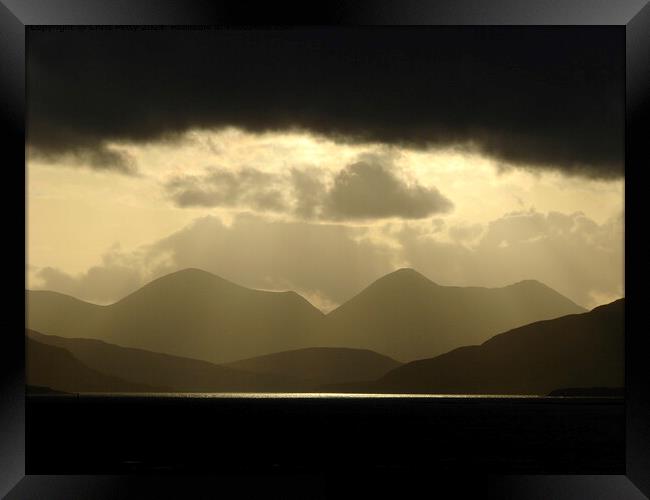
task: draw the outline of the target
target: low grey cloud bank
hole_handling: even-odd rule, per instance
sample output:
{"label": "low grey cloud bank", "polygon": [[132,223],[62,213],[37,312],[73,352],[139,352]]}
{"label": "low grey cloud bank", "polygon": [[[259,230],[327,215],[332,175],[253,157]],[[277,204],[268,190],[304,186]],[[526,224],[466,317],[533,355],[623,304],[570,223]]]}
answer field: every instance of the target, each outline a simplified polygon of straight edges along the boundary
{"label": "low grey cloud bank", "polygon": [[408,185],[392,172],[394,165],[383,161],[379,158],[370,157],[348,166],[335,176],[333,186],[329,191],[324,206],[324,213],[336,219],[358,219],[392,217],[411,219],[424,218],[436,213],[450,212],[454,205],[435,188],[428,188],[418,184]]}
{"label": "low grey cloud bank", "polygon": [[568,214],[556,212],[543,213],[531,210],[507,214],[490,222],[479,239],[469,247],[456,243],[446,243],[422,234],[414,229],[405,229],[400,238],[405,259],[428,276],[442,284],[470,286],[502,286],[525,279],[537,279],[584,306],[589,307],[609,298],[623,297],[624,257],[623,241],[624,225],[622,215],[599,224],[579,212]]}
{"label": "low grey cloud bank", "polygon": [[208,168],[203,175],[192,175],[178,176],[170,180],[165,186],[169,195],[179,207],[201,206],[206,207],[222,206],[227,207],[245,206],[264,211],[280,211],[287,208],[280,185],[281,179],[277,176],[252,168],[246,168],[236,171],[219,168]]}
{"label": "low grey cloud bank", "polygon": [[128,153],[110,148],[101,141],[95,144],[78,144],[74,147],[70,147],[65,141],[66,137],[61,137],[61,142],[48,148],[28,148],[28,154],[30,158],[47,162],[59,162],[65,165],[84,167],[99,171],[108,171],[128,175],[137,175],[138,171],[135,159]]}
{"label": "low grey cloud bank", "polygon": [[165,188],[172,200],[180,207],[214,207],[218,206],[235,207],[259,211],[284,212],[306,219],[317,219],[334,221],[349,220],[367,220],[387,218],[420,219],[436,214],[450,212],[454,204],[433,187],[426,187],[416,182],[408,183],[396,174],[397,168],[388,156],[362,154],[359,160],[342,168],[333,178],[329,187],[322,177],[322,172],[316,169],[291,169],[288,174],[267,173],[253,168],[244,168],[237,171],[209,167],[202,175],[176,176],[166,183]]}
{"label": "low grey cloud bank", "polygon": [[275,221],[253,214],[241,214],[228,226],[218,218],[210,216],[198,219],[183,229],[132,253],[112,251],[101,264],[78,276],[72,276],[52,268],[39,270],[40,288],[57,290],[83,299],[97,301],[116,300],[150,280],[167,273],[189,267],[201,268],[248,287],[277,290],[295,290],[325,309],[349,299],[374,280],[399,267],[413,267],[439,284],[463,286],[503,286],[527,279],[537,279],[584,306],[588,307],[623,296],[623,218],[619,217],[600,224],[580,213],[565,214],[557,212],[541,213],[534,210],[507,214],[490,222],[473,245],[440,239],[438,226],[425,231],[422,226],[405,223],[384,233],[381,238],[374,237],[365,229],[333,224]]}
{"label": "low grey cloud bank", "polygon": [[117,249],[113,249],[104,255],[101,263],[90,268],[84,273],[74,276],[52,267],[46,267],[36,270],[36,276],[43,284],[42,289],[52,290],[86,300],[102,304],[114,302],[132,292],[142,285],[147,276],[142,258],[137,254],[131,254],[122,252]]}

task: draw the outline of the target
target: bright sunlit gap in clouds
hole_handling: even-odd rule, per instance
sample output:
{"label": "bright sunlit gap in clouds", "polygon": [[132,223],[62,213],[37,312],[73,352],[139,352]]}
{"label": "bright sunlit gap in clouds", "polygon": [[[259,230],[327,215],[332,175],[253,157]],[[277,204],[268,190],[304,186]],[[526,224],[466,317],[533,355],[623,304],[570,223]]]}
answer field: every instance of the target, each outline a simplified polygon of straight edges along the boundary
{"label": "bright sunlit gap in clouds", "polygon": [[63,162],[49,163],[28,157],[28,287],[51,289],[97,303],[111,303],[159,275],[186,267],[198,267],[248,287],[275,290],[293,289],[327,312],[379,277],[399,267],[413,267],[440,285],[501,287],[524,279],[538,279],[583,306],[591,307],[623,296],[623,180],[598,180],[567,176],[552,170],[541,171],[509,166],[464,147],[422,150],[376,144],[342,144],[305,132],[252,134],[235,128],[191,131],[176,140],[143,144],[110,144],[113,149],[129,155],[138,175],[99,171]]}

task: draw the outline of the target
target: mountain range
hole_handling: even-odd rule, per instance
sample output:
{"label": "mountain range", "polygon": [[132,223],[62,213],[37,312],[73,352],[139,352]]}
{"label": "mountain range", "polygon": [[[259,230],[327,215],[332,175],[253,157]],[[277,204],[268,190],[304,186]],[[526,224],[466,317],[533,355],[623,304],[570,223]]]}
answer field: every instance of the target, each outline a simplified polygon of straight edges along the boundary
{"label": "mountain range", "polygon": [[501,288],[439,286],[412,269],[401,269],[379,279],[348,301],[326,315],[295,292],[272,292],[248,289],[201,270],[187,269],[161,277],[115,303],[107,306],[91,304],[63,294],[49,291],[26,291],[28,328],[46,335],[100,340],[118,346],[134,348],[218,364],[230,363],[280,352],[318,347],[345,348],[370,350],[400,362],[433,357],[459,347],[482,342],[498,333],[534,322],[586,311],[581,307],[538,281],[524,281]]}
{"label": "mountain range", "polygon": [[623,386],[624,298],[588,312],[540,282],[529,280],[498,288],[440,286],[411,269],[400,269],[377,280],[326,316],[295,292],[271,292],[248,289],[194,268],[158,278],[109,307],[87,303],[66,295],[47,291],[27,291],[27,382],[35,391],[96,392],[324,392],[478,394],[563,394],[618,393]]}
{"label": "mountain range", "polygon": [[27,381],[33,392],[48,393],[53,391],[81,392],[275,392],[487,394],[515,394],[565,396],[608,396],[619,397],[623,394],[624,352],[624,298],[588,312],[537,322],[497,335],[480,345],[462,347],[441,355],[404,364],[369,350],[341,348],[309,348],[280,352],[221,365],[138,349],[121,347],[91,339],[71,339],[46,335],[27,329]]}

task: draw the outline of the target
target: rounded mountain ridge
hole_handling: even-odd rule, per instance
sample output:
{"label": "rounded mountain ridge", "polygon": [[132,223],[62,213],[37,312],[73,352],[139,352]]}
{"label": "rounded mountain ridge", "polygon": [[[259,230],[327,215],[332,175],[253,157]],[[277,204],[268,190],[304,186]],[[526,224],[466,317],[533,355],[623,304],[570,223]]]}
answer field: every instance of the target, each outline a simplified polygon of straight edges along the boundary
{"label": "rounded mountain ridge", "polygon": [[415,269],[406,267],[400,268],[381,277],[371,284],[371,286],[377,284],[394,284],[407,286],[420,283],[438,287],[451,288],[459,288],[474,289],[478,288],[493,289],[505,288],[540,289],[548,289],[552,290],[547,284],[535,279],[525,279],[499,287],[500,286],[489,286],[491,287],[467,285],[462,286],[456,285],[442,285],[432,280]]}
{"label": "rounded mountain ridge", "polygon": [[396,282],[407,284],[415,282],[420,282],[427,283],[431,285],[437,285],[437,284],[413,268],[400,268],[387,274],[376,280],[373,284]]}
{"label": "rounded mountain ridge", "polygon": [[150,281],[141,288],[154,287],[162,287],[182,285],[199,286],[217,286],[254,292],[277,293],[295,294],[295,292],[290,290],[282,291],[273,291],[249,287],[236,283],[211,272],[196,268],[186,268],[166,274]]}
{"label": "rounded mountain ridge", "polygon": [[[299,294],[292,290],[278,291],[251,288],[238,284],[207,271],[195,268],[185,268],[156,278],[113,304],[123,306],[127,304],[137,305],[145,301],[148,307],[159,307],[163,302],[176,309],[180,303],[201,304],[215,304],[225,301],[231,304],[244,300],[262,301],[262,303],[276,304],[283,303],[288,306],[293,305],[301,308],[305,306],[319,315],[323,313]],[[177,302],[168,302],[173,300]]]}

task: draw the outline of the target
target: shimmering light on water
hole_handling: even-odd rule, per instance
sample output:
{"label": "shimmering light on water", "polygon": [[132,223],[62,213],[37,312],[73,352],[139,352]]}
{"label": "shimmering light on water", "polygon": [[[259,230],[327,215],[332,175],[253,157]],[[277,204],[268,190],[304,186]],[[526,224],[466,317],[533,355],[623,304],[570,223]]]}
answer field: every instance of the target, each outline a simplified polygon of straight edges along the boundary
{"label": "shimmering light on water", "polygon": [[234,392],[230,393],[81,393],[81,395],[90,396],[130,397],[145,398],[252,398],[256,399],[269,398],[308,398],[312,399],[325,398],[347,398],[351,399],[360,398],[410,398],[429,399],[433,398],[444,399],[477,399],[496,398],[500,399],[507,398],[526,398],[539,399],[541,396],[531,395],[490,395],[474,394],[470,395],[460,394],[398,394],[340,393],[249,393],[245,392],[237,393]]}

